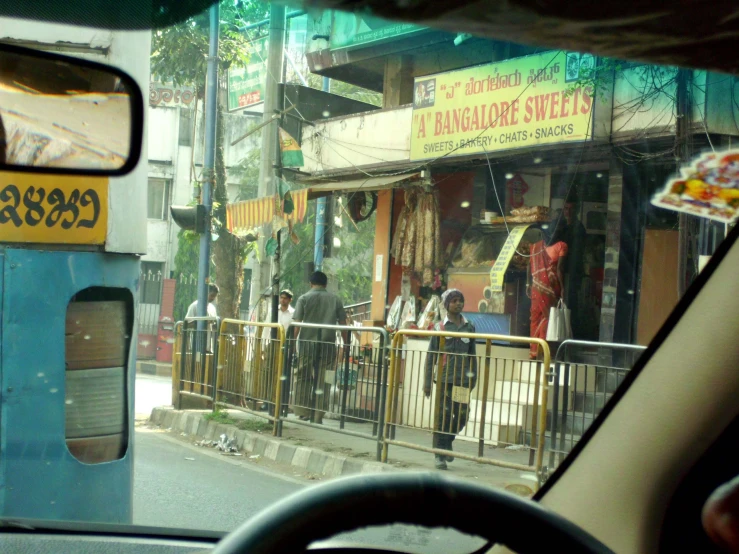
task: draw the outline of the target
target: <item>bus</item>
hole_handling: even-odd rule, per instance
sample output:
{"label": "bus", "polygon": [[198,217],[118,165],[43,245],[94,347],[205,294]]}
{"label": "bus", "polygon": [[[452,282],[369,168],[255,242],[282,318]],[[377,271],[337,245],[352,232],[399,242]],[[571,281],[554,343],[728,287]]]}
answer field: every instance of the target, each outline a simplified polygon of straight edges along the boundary
{"label": "bus", "polygon": [[141,89],[149,77],[150,31],[108,31],[22,20],[0,19],[0,153],[0,495],[0,518],[38,517],[51,519],[127,523],[132,522],[134,388],[140,256],[146,252],[146,165],[136,166],[143,147],[143,101]]}

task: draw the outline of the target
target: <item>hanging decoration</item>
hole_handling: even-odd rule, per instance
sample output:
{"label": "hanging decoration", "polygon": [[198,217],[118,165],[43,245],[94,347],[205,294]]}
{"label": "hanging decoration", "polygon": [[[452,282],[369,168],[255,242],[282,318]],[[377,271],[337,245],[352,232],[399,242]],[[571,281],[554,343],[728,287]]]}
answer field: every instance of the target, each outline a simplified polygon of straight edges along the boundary
{"label": "hanging decoration", "polygon": [[281,127],[279,129],[279,142],[280,146],[282,167],[302,167],[304,164],[304,158],[301,148],[296,139],[295,139]]}
{"label": "hanging decoration", "polygon": [[355,223],[361,222],[367,220],[376,209],[377,206],[378,196],[376,192],[356,192],[349,194],[348,207],[349,215]]}
{"label": "hanging decoration", "polygon": [[401,266],[407,271],[415,273],[421,281],[422,286],[433,286],[435,282],[435,272],[445,264],[441,247],[441,235],[440,210],[438,196],[435,191],[427,191],[420,187],[415,187],[405,191],[405,205],[399,217],[395,234],[392,243],[391,253],[397,264]]}

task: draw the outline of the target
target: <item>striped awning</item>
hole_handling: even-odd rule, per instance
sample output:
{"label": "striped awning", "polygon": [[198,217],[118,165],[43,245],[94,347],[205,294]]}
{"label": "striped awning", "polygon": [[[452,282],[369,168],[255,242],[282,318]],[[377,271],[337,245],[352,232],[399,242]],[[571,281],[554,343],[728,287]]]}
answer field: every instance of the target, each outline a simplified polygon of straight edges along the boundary
{"label": "striped awning", "polygon": [[[278,195],[229,204],[226,208],[227,227],[230,232],[239,231],[245,231],[272,222],[275,215],[280,215],[280,201]],[[298,222],[303,222],[307,208],[308,189],[290,191],[295,208],[292,214],[286,217],[287,221]]]}

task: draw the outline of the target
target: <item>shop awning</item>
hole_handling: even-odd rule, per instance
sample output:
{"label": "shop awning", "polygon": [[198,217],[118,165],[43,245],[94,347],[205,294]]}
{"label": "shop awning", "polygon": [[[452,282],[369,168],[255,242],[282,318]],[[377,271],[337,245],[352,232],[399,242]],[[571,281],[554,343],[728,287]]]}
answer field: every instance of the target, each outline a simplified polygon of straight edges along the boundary
{"label": "shop awning", "polygon": [[421,174],[417,172],[408,174],[374,177],[370,177],[354,180],[333,182],[311,186],[308,190],[308,199],[311,200],[317,198],[328,196],[335,192],[346,192],[359,191],[366,192],[377,191],[392,188],[396,184],[402,181],[416,178]]}
{"label": "shop awning", "polygon": [[[274,216],[279,215],[280,201],[276,195],[252,200],[233,203],[226,206],[227,226],[229,232],[249,230],[272,221]],[[307,208],[308,189],[290,191],[294,205],[294,212],[285,218],[294,222],[303,222]]]}

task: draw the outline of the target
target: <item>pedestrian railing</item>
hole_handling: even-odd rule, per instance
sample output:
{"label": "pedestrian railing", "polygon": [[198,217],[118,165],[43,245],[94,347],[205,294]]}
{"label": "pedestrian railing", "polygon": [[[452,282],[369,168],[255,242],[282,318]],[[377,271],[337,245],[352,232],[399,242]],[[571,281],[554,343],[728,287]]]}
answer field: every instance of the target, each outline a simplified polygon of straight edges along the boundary
{"label": "pedestrian railing", "polygon": [[[173,377],[178,409],[184,396],[204,400],[215,410],[221,408],[241,410],[274,421],[274,434],[281,436],[285,422],[368,439],[377,443],[376,459],[387,462],[391,445],[513,469],[541,474],[547,438],[561,428],[551,426],[552,414],[571,404],[562,402],[562,395],[573,397],[571,390],[555,386],[553,397],[549,395],[551,357],[546,341],[526,337],[434,331],[399,330],[391,342],[384,328],[293,323],[286,331],[278,324],[227,319],[204,318],[178,323],[175,328],[176,350]],[[459,339],[475,343],[474,354],[445,353],[446,340]],[[540,360],[529,360],[529,348],[533,343],[539,348]],[[353,338],[345,343],[340,335],[349,333]],[[433,337],[438,337],[434,351],[429,350]],[[433,379],[426,381],[428,371]]]}
{"label": "pedestrian railing", "polygon": [[351,321],[358,322],[364,321],[370,319],[371,313],[371,301],[367,301],[359,303],[345,306],[346,312]]}
{"label": "pedestrian railing", "polygon": [[174,327],[174,339],[172,363],[172,405],[177,407],[180,387],[181,365],[182,348],[183,334],[183,328],[184,322],[178,321]]}
{"label": "pedestrian railing", "polygon": [[183,395],[198,398],[209,402],[213,402],[215,390],[215,366],[214,362],[217,358],[218,340],[217,341],[219,319],[214,317],[195,317],[182,322],[179,349],[180,354],[178,357],[179,369],[176,373],[179,381],[176,408],[181,409]]}
{"label": "pedestrian railing", "polygon": [[273,432],[277,434],[279,415],[275,410],[276,399],[280,398],[282,381],[280,376],[285,338],[285,332],[282,326],[276,323],[262,323],[231,319],[224,319],[220,326],[217,373],[214,402],[214,408],[222,407],[244,411],[270,420],[275,423]]}
{"label": "pedestrian railing", "polygon": [[[548,381],[546,371],[550,364],[550,353],[546,341],[533,338],[439,331],[400,330],[395,335],[391,350],[383,444],[382,460],[387,461],[390,445],[401,446],[445,457],[452,457],[524,471],[537,472],[543,463],[544,434],[536,432],[544,425],[548,398]],[[445,353],[446,341],[460,339],[464,344],[475,343],[474,353]],[[543,361],[529,360],[529,349],[504,346],[500,344],[537,345]],[[509,449],[505,455],[491,456],[498,447],[510,447],[519,453],[515,458]],[[438,338],[438,349],[428,350],[433,337]],[[453,450],[451,446],[456,437],[458,446]]]}
{"label": "pedestrian railing", "polygon": [[542,471],[539,481],[544,482],[564,458],[572,449],[602,410],[646,347],[637,345],[568,340],[561,343],[554,357],[554,368],[552,379],[553,402],[546,418],[546,444],[549,454],[546,467]]}
{"label": "pedestrian railing", "polygon": [[[388,335],[383,328],[294,323],[287,330],[282,374],[285,383],[281,398],[283,416],[291,423],[312,426],[331,431],[378,441],[377,456],[379,461],[381,432],[384,415],[384,401],[386,396]],[[340,337],[341,333],[353,335],[355,340],[350,340],[345,344]]]}

